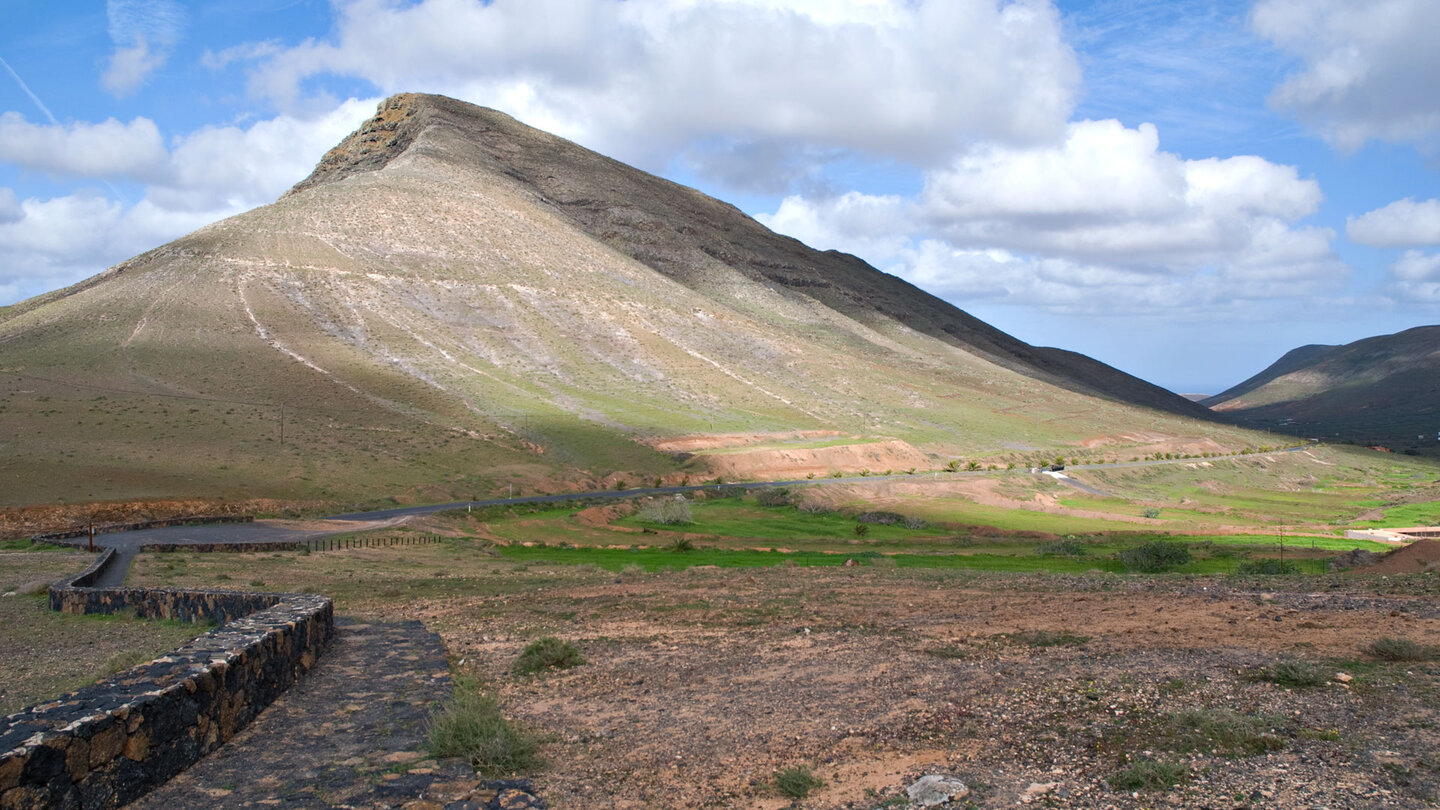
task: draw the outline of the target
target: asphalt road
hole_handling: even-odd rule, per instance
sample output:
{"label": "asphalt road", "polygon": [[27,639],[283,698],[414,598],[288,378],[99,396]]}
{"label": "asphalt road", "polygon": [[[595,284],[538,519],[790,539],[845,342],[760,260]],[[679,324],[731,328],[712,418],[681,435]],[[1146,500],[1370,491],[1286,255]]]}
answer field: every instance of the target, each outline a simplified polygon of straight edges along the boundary
{"label": "asphalt road", "polygon": [[[296,529],[265,522],[168,527],[100,535],[96,536],[96,545],[116,549],[119,558],[97,585],[110,588],[122,585],[131,562],[141,546],[149,544],[198,545],[239,542],[303,542],[354,529],[338,521],[383,521],[469,507],[502,506],[524,504],[562,503],[576,500],[622,499],[644,496],[684,494],[704,490],[752,490],[780,486],[827,485],[888,480],[952,479],[984,476],[1030,474],[1027,469],[938,472],[909,475],[869,476],[805,479],[751,483],[641,488],[465,501],[341,514],[320,520],[338,522],[333,529]],[[1195,458],[1170,460],[1125,462],[1102,465],[1073,465],[1066,472],[1085,469],[1152,466],[1195,462]],[[1061,482],[1102,497],[1108,494],[1066,476]],[[1297,447],[1274,452],[1293,452],[1307,448]]]}

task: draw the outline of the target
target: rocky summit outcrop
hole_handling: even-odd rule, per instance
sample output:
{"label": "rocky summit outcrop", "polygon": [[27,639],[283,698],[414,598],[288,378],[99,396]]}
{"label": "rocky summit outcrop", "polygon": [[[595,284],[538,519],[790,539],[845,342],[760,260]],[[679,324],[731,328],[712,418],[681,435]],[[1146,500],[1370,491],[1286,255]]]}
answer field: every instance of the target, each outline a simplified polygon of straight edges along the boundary
{"label": "rocky summit outcrop", "polygon": [[[673,479],[794,464],[874,466],[838,446],[887,447],[885,466],[943,466],[953,459],[1081,448],[1095,437],[1135,435],[1246,445],[1248,435],[1197,419],[1209,411],[1082,355],[1029,345],[850,255],[813,249],[767,229],[731,205],[609,159],[497,112],[439,96],[408,94],[391,98],[278,202],[214,224],[71,287],[0,311],[0,407],[17,429],[0,462],[13,503],[225,494],[275,498],[457,500],[509,486],[571,488],[618,475]],[[695,437],[717,449],[675,454],[658,448]],[[747,449],[716,438],[749,436]]]}

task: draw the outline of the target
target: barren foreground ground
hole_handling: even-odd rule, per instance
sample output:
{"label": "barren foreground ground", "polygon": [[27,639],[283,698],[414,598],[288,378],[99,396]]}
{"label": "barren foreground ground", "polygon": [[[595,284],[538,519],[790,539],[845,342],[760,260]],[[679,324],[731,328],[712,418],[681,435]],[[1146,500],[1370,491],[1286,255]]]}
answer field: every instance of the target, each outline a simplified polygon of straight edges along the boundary
{"label": "barren foreground ground", "polygon": [[[972,787],[973,806],[1013,806],[1025,793],[1056,806],[1422,807],[1434,803],[1440,783],[1440,665],[1380,665],[1359,650],[1382,635],[1440,643],[1440,614],[1433,600],[1373,597],[1353,592],[1314,595],[1243,593],[1218,582],[1121,582],[1113,580],[983,579],[887,572],[770,569],[744,572],[697,572],[552,588],[514,596],[425,602],[417,610],[442,632],[453,654],[487,677],[514,716],[553,735],[542,791],[559,807],[783,807],[772,778],[778,769],[807,764],[827,783],[802,803],[803,807],[878,807],[923,773],[956,774]],[[506,671],[520,645],[543,629],[577,641],[588,657],[585,666],[533,680],[512,679]],[[1168,792],[1115,790],[1106,780],[1143,758],[1179,766],[1185,782]],[[1263,679],[1267,670],[1287,661],[1312,662],[1326,683],[1292,689]]]}
{"label": "barren foreground ground", "polygon": [[[781,808],[791,803],[775,787],[776,770],[806,764],[826,783],[799,803],[806,808],[881,808],[923,773],[956,774],[973,792],[956,806],[1013,807],[1028,790],[1038,807],[1433,807],[1440,789],[1440,663],[1378,660],[1361,649],[1384,636],[1440,645],[1437,576],[1240,579],[1225,577],[1018,576],[884,567],[727,569],[618,574],[589,567],[517,565],[460,541],[423,546],[273,555],[142,555],[132,581],[237,584],[333,593],[342,614],[420,618],[444,637],[458,669],[476,672],[500,698],[505,712],[548,737],[545,768],[532,775],[556,808]],[[522,646],[544,634],[575,641],[588,660],[580,667],[529,678],[510,674]],[[1143,760],[1181,781],[1167,789],[1117,788],[1110,780]],[[1314,686],[1286,686],[1269,677],[1318,681]]]}

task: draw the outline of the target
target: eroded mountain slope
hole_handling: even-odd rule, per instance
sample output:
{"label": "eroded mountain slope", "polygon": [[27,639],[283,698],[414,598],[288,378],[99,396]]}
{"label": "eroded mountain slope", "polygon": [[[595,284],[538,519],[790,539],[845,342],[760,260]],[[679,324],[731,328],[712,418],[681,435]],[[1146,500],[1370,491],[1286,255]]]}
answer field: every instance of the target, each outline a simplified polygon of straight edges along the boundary
{"label": "eroded mountain slope", "polygon": [[[325,157],[315,173],[276,203],[217,223],[70,288],[0,311],[0,407],[13,431],[0,464],[13,502],[66,498],[233,493],[283,497],[444,499],[505,490],[509,482],[558,488],[627,476],[704,476],[713,467],[734,470],[736,449],[702,438],[743,434],[764,452],[801,449],[808,469],[855,468],[856,446],[876,448],[873,466],[923,466],[914,459],[986,458],[1166,435],[1235,446],[1247,441],[1240,433],[1126,401],[1184,412],[1193,405],[1080,355],[1027,346],[853,257],[815,251],[768,231],[732,207],[591,153],[493,112],[437,97],[407,95],[388,100],[372,120]],[[662,443],[686,436],[701,456],[662,451]],[[730,455],[725,464],[708,465],[705,451]]]}

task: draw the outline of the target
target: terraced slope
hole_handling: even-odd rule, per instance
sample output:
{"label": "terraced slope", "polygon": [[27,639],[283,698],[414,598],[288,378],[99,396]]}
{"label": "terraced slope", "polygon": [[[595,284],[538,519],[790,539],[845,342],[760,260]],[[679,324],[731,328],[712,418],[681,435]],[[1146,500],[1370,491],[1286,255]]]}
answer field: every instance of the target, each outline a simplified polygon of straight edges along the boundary
{"label": "terraced slope", "polygon": [[1029,346],[848,255],[819,252],[767,230],[731,206],[592,153],[494,112],[437,96],[394,97],[280,201],[202,229],[72,287],[0,311],[0,478],[7,503],[180,495],[371,500],[385,496],[428,501],[505,491],[512,481],[531,488],[726,471],[885,468],[1078,447],[1242,446],[1245,433],[1192,419],[1205,409],[1078,354]]}
{"label": "terraced slope", "polygon": [[1277,429],[1292,433],[1432,452],[1440,442],[1440,332],[1440,326],[1426,326],[1337,346],[1306,346],[1294,350],[1254,377],[1201,403],[1244,424]]}

